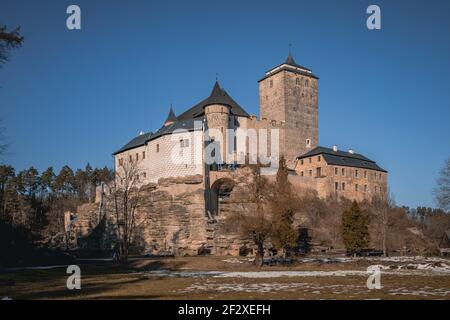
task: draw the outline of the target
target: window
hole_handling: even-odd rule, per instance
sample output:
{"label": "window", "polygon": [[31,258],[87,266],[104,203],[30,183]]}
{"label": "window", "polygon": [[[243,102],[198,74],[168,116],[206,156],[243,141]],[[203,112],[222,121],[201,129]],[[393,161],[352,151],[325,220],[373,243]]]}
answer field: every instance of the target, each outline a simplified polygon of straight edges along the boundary
{"label": "window", "polygon": [[318,162],[322,161],[321,160],[321,158],[320,154],[317,158]]}
{"label": "window", "polygon": [[335,175],[338,175],[338,168],[336,166],[335,171]]}
{"label": "window", "polygon": [[156,152],[160,152],[159,151],[160,147],[159,149],[159,144],[157,144],[156,147]]}
{"label": "window", "polygon": [[345,188],[345,182],[342,182],[342,189],[344,192]]}
{"label": "window", "polygon": [[338,182],[335,182],[335,191],[339,190],[338,189]]}
{"label": "window", "polygon": [[365,184],[364,187],[364,192],[367,192],[368,191],[367,184]]}
{"label": "window", "polygon": [[355,177],[358,177],[358,170],[356,168],[355,173]]}
{"label": "window", "polygon": [[312,170],[309,170],[309,176],[312,176]]}
{"label": "window", "polygon": [[304,172],[302,170],[300,174],[303,178],[304,175]]}
{"label": "window", "polygon": [[[185,147],[189,147],[189,140],[187,139],[184,139],[180,140],[180,145],[182,148]],[[223,131],[223,128],[222,129]]]}
{"label": "window", "polygon": [[309,159],[309,163],[312,163],[312,158],[307,158]]}
{"label": "window", "polygon": [[367,171],[364,171],[364,178],[367,178]]}
{"label": "window", "polygon": [[140,154],[136,153],[136,161],[140,160],[139,159],[139,155]]}
{"label": "window", "polygon": [[306,146],[309,147],[311,146],[311,142],[310,139],[306,139]]}
{"label": "window", "polygon": [[341,173],[342,176],[346,175],[345,174],[345,168],[342,168]]}
{"label": "window", "polygon": [[302,159],[301,161],[301,165],[303,165],[304,164],[304,160]]}
{"label": "window", "polygon": [[296,84],[299,85],[300,83],[300,78],[297,77],[296,80]]}
{"label": "window", "polygon": [[142,154],[142,158],[145,159],[145,151],[143,151]]}
{"label": "window", "polygon": [[144,172],[143,175],[144,178],[146,178],[146,172]]}
{"label": "window", "polygon": [[271,89],[273,86],[273,80],[270,80],[269,83]]}
{"label": "window", "polygon": [[355,191],[358,192],[358,184],[355,184]]}
{"label": "window", "polygon": [[131,163],[133,159],[132,160],[132,155],[129,155],[129,159]]}
{"label": "window", "polygon": [[316,170],[316,175],[317,177],[321,177],[321,167],[317,167]]}
{"label": "window", "polygon": [[119,160],[119,165],[122,166],[123,166],[123,160],[121,157]]}
{"label": "window", "polygon": [[140,179],[140,177],[138,173],[136,176],[137,181],[141,180]]}
{"label": "window", "polygon": [[309,86],[309,80],[307,79],[305,83],[306,86]]}
{"label": "window", "polygon": [[375,192],[377,192],[378,187],[376,185],[375,188]]}

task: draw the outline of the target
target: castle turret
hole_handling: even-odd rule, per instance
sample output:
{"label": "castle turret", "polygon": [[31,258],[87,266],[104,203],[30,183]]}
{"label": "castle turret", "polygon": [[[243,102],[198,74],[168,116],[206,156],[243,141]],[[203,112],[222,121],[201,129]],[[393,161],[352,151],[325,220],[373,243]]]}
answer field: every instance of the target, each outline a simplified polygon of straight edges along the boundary
{"label": "castle turret", "polygon": [[206,126],[211,140],[220,145],[220,159],[224,160],[228,151],[227,144],[226,130],[229,128],[230,110],[230,98],[220,87],[217,81],[216,82],[210,96],[206,101],[204,105],[204,110],[206,121]]}
{"label": "castle turret", "polygon": [[171,105],[170,110],[168,116],[165,122],[164,121],[164,126],[167,126],[173,124],[176,120],[177,122],[177,117],[176,117],[172,107]]}

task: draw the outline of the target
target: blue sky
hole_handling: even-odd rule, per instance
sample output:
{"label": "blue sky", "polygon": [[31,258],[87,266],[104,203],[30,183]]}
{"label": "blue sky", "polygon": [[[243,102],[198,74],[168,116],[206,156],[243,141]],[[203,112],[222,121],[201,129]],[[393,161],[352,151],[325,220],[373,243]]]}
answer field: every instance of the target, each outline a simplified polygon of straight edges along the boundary
{"label": "blue sky", "polygon": [[[450,1],[241,1],[135,1],[65,0],[43,1],[1,0],[0,23],[13,27],[19,24],[26,41],[21,49],[12,53],[11,60],[0,71],[0,115],[11,143],[9,154],[3,161],[21,169],[34,165],[40,170],[53,165],[57,170],[66,163],[74,168],[83,167],[88,162],[95,166],[112,165],[111,153],[140,132],[158,129],[167,115],[171,100],[177,115],[209,94],[218,72],[221,84],[249,113],[258,114],[258,81],[266,70],[280,63],[286,58],[290,41],[296,62],[312,69],[319,77],[319,144],[326,146],[336,144],[342,149],[352,148],[374,160],[389,172],[389,185],[399,205],[434,205],[432,191],[439,171],[450,154],[450,18]],[[82,13],[82,31],[69,31],[66,27],[66,7],[71,4],[80,5]],[[379,32],[366,29],[366,9],[372,3],[381,7],[382,28]]]}

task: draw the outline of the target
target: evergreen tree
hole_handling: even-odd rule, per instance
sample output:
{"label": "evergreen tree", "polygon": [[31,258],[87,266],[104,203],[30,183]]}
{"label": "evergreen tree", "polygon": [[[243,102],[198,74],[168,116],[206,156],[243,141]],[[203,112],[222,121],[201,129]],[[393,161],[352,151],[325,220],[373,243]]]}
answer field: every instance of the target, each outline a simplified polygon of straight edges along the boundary
{"label": "evergreen tree", "polygon": [[369,232],[368,225],[369,223],[367,215],[361,210],[356,201],[353,201],[352,206],[348,209],[344,211],[342,218],[342,235],[345,247],[346,247],[349,254],[354,254],[359,250],[368,247],[369,243]]}
{"label": "evergreen tree", "polygon": [[279,162],[279,166],[276,177],[276,181],[273,187],[273,193],[271,201],[271,207],[273,211],[273,219],[272,244],[278,249],[282,249],[286,257],[291,251],[297,247],[298,233],[298,229],[294,227],[294,215],[295,207],[298,203],[296,195],[293,193],[291,184],[288,180],[288,170],[284,156],[282,156]]}

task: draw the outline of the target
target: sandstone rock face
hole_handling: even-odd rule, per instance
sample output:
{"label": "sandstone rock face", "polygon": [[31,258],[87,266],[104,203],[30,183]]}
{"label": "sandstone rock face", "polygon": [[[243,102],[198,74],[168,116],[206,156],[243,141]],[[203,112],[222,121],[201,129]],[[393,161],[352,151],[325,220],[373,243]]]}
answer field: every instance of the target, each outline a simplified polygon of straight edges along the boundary
{"label": "sandstone rock face", "polygon": [[[201,175],[189,176],[159,179],[158,184],[146,184],[141,189],[141,203],[137,211],[137,218],[135,238],[143,253],[156,254],[195,255],[205,253],[216,253],[215,246],[220,244],[221,252],[236,251],[233,236],[225,235],[215,236],[220,233],[220,223],[216,220],[209,219],[205,214],[205,184]],[[97,228],[102,227],[105,233],[113,234],[114,224],[114,215],[110,210],[111,204],[92,203],[80,206],[76,212],[77,219],[73,226],[73,230],[79,239],[78,244],[84,247],[89,246],[101,246],[97,249],[109,249],[109,245],[95,237],[95,241],[85,242]],[[235,201],[239,200],[240,193],[238,187]],[[104,219],[105,225],[100,225]]]}
{"label": "sandstone rock face", "polygon": [[[141,253],[157,255],[162,254],[187,255],[209,254],[218,255],[238,255],[244,252],[251,254],[254,246],[251,240],[242,237],[226,223],[237,212],[249,212],[253,210],[255,205],[251,200],[250,189],[251,170],[247,168],[240,168],[232,172],[211,172],[209,184],[213,187],[223,181],[232,182],[233,188],[229,194],[220,198],[220,213],[215,216],[208,215],[206,211],[207,188],[201,175],[159,179],[158,184],[152,183],[141,186],[141,202],[137,212],[137,219],[135,237],[135,242]],[[73,225],[73,230],[79,240],[78,247],[97,249],[111,249],[115,232],[115,219],[111,205],[106,199],[104,203],[97,203],[85,204],[79,207],[76,214],[77,218]]]}

